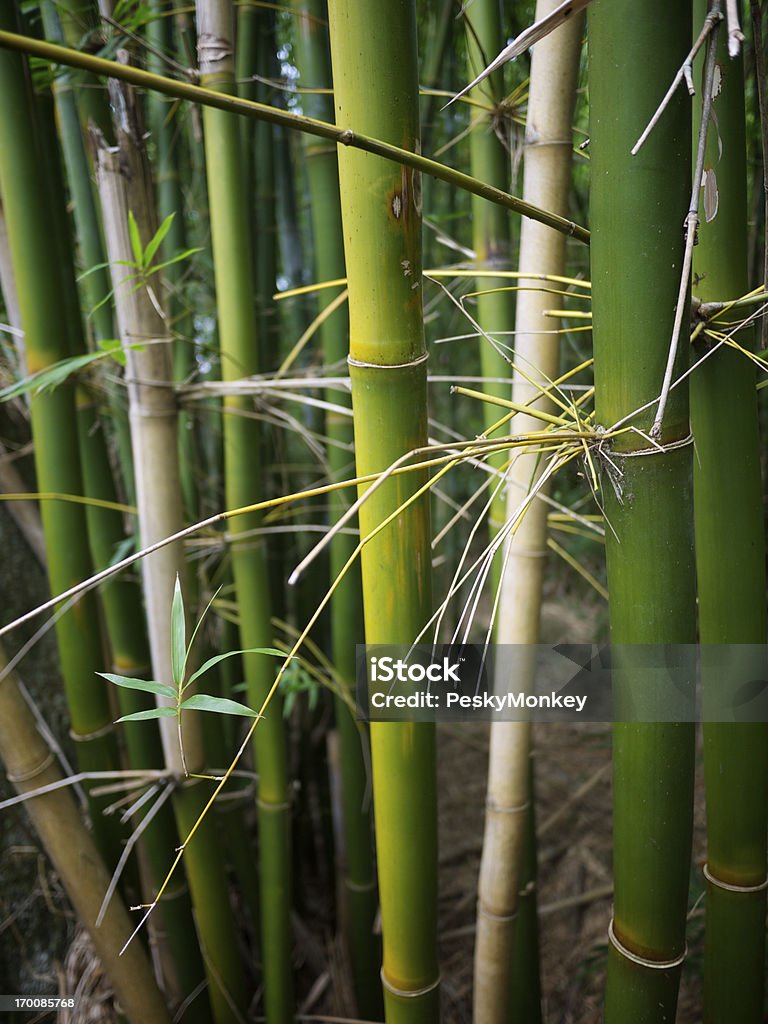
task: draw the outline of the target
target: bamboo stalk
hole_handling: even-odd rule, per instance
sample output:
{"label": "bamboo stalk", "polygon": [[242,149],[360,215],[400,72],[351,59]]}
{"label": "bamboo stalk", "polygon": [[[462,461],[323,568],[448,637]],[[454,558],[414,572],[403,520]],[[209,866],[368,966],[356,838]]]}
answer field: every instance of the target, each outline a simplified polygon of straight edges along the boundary
{"label": "bamboo stalk", "polygon": [[[359,474],[385,468],[405,452],[426,442],[426,357],[422,320],[421,281],[421,201],[419,176],[407,167],[397,168],[365,154],[345,150],[338,154],[349,294],[350,354],[357,466]],[[439,974],[436,955],[436,907],[437,857],[434,727],[426,724],[372,724],[371,729],[374,797],[383,939],[382,980],[387,1021],[428,1023],[439,1019]],[[333,0],[329,5],[332,61],[337,122],[354,124],[411,149],[418,150],[418,105],[415,10],[410,0],[398,0],[386,5]],[[366,643],[410,643],[423,625],[430,611],[429,507],[422,497],[362,550],[362,566]],[[360,510],[360,527],[363,538],[425,480],[414,475],[403,481],[388,480]]]}
{"label": "bamboo stalk", "polygon": [[[222,370],[225,379],[235,379],[258,372],[259,364],[255,317],[252,300],[251,239],[242,205],[247,189],[243,179],[239,124],[232,114],[206,107],[203,117]],[[291,903],[290,796],[288,786],[286,742],[281,699],[273,698],[268,715],[255,732],[254,748],[259,778],[258,803],[259,821],[261,944],[264,980],[264,1002],[267,1019],[277,1021],[289,1020],[293,1010],[290,907]],[[262,441],[260,424],[247,415],[251,407],[249,399],[229,396],[224,399],[224,450],[226,503],[230,509],[255,501],[262,483],[260,460]],[[230,549],[238,604],[240,637],[242,648],[266,647],[271,643],[270,602],[263,541],[233,539]],[[201,78],[206,87],[228,93],[235,90],[233,45],[234,11],[231,0],[197,0],[198,49]],[[260,708],[274,681],[274,667],[268,658],[245,657],[244,668],[249,704]],[[246,516],[238,526],[244,532],[260,528],[262,518],[256,513]]]}
{"label": "bamboo stalk", "polygon": [[[706,721],[709,699],[718,700],[729,681],[718,667],[723,650],[730,662],[734,644],[761,645],[765,643],[765,566],[757,398],[754,366],[742,354],[724,346],[697,367],[691,379],[691,418],[698,448],[693,470],[700,636],[703,645],[724,645],[710,661],[705,646],[702,661],[704,693],[704,754],[708,831],[704,996],[704,1020],[709,1024],[746,1024],[759,1019],[763,1013],[766,891],[768,816],[768,724],[764,722],[722,723]],[[749,290],[747,271],[747,216],[744,97],[742,60],[728,58],[726,32],[719,31],[716,60],[721,85],[713,103],[719,132],[710,132],[704,171],[713,176],[718,198],[717,217],[701,224],[694,259],[694,296],[702,301],[736,299]],[[738,344],[754,350],[754,329],[737,333]],[[694,346],[694,359],[705,355],[713,341],[705,337]],[[704,21],[706,3],[695,4],[696,22]],[[753,661],[756,648],[745,648],[748,663]],[[701,119],[700,103],[696,103],[697,122]]]}
{"label": "bamboo stalk", "polygon": [[492,186],[475,180],[471,176],[394,144],[364,135],[351,128],[341,128],[249,100],[223,94],[115,62],[8,31],[0,30],[0,47],[27,53],[57,63],[81,68],[108,77],[222,110],[242,114],[335,141],[341,145],[374,154],[432,176],[490,200],[524,216],[539,220],[587,244],[590,233],[580,226],[531,207],[519,199]]}
{"label": "bamboo stalk", "polygon": [[[678,91],[637,157],[629,152],[658,105],[660,88],[672,79],[690,49],[690,9],[653,0],[640,11],[626,0],[590,5],[590,119],[593,325],[597,422],[607,427],[625,419],[648,434],[666,365],[684,250],[683,224],[690,198],[690,117],[687,98]],[[659,1022],[674,1019],[681,965],[685,954],[685,925],[691,845],[694,729],[690,722],[618,721],[614,726],[614,908],[609,947],[605,1021]],[[643,645],[692,644],[696,639],[691,509],[691,453],[685,384],[671,391],[658,450],[632,430],[619,436],[606,454],[624,475],[610,479],[606,462],[602,496],[607,523],[606,539],[612,640],[617,661],[623,646],[628,671],[613,674],[617,707],[626,697],[641,704],[657,679],[652,670],[635,672]],[[674,375],[686,368],[688,352],[680,346]]]}
{"label": "bamboo stalk", "polygon": [[[530,723],[497,722],[491,725],[486,821],[478,890],[478,917],[475,953],[475,1021],[482,1022],[504,1021],[511,1014],[530,1021],[540,1018],[541,1008],[535,1001],[524,1006],[511,1004],[514,988],[508,980],[512,964],[537,962],[537,950],[529,948],[536,937],[535,894],[522,873],[525,850],[535,871],[535,838],[531,834]],[[523,195],[557,212],[567,211],[570,180],[571,131],[584,18],[577,15],[570,23],[535,46],[532,58],[525,142]],[[498,644],[532,645],[538,644],[542,583],[547,550],[547,504],[534,500],[514,533],[506,541],[496,637]],[[559,376],[559,335],[552,335],[553,320],[544,314],[552,298],[538,289],[535,278],[520,279],[515,324],[515,359],[520,369],[513,377],[513,401],[519,408],[528,404],[545,411],[551,403],[541,400],[541,390]],[[563,275],[565,260],[564,237],[527,220],[522,224],[519,263],[520,273]],[[514,521],[523,498],[534,485],[543,467],[523,452],[513,455],[507,475],[507,516]],[[535,657],[521,655],[515,674],[516,683],[527,689],[533,687]],[[536,417],[519,412],[513,424],[521,435],[540,428]],[[520,891],[526,889],[526,933],[519,927]],[[538,0],[536,21],[558,6],[550,0]],[[521,980],[516,989],[518,994],[527,992]]]}
{"label": "bamboo stalk", "polygon": [[[117,126],[118,148],[98,148],[98,177],[120,337],[126,352],[130,415],[142,542],[146,544],[174,535],[183,523],[178,459],[176,402],[171,377],[170,339],[156,295],[150,292],[152,281],[142,283],[138,289],[129,278],[130,265],[135,259],[129,225],[130,211],[144,247],[154,235],[154,204],[132,95],[125,89],[114,104],[122,114]],[[228,900],[226,878],[212,820],[184,853],[216,1024],[238,1021],[246,1000],[239,961],[232,956],[237,941]],[[174,580],[184,575],[183,550],[179,541],[164,546],[144,561],[143,576],[154,680],[171,682],[171,609]],[[205,799],[200,784],[183,784],[173,802],[180,833],[188,835]],[[205,763],[199,720],[187,714],[184,731],[185,760],[190,773],[200,772]],[[175,725],[161,732],[166,764],[179,777],[183,771]]]}
{"label": "bamboo stalk", "polygon": [[[509,150],[496,135],[509,130],[501,104],[504,94],[504,73],[500,69],[468,94],[482,107],[471,107],[470,161],[471,175],[503,189],[509,186],[511,174],[511,158]],[[509,217],[503,209],[476,196],[471,196],[472,245],[477,268],[484,271],[511,269],[512,245]],[[497,53],[503,45],[500,4],[495,0],[476,0],[464,13],[469,72],[472,79],[486,66],[491,54]],[[477,320],[482,330],[493,338],[495,332],[508,330],[514,319],[514,295],[505,279],[484,276],[475,280],[477,295]],[[510,357],[500,347],[496,348],[487,337],[479,339],[482,376],[494,379],[510,377]],[[488,518],[490,534],[494,537],[504,522],[504,493],[500,488],[492,498]],[[494,594],[500,581],[501,562],[498,554],[493,563],[490,576]],[[485,385],[486,392],[506,397],[509,387],[503,383]],[[485,426],[490,427],[498,418],[492,406],[483,403]],[[497,470],[504,466],[508,457],[504,452],[488,460]]]}
{"label": "bamboo stalk", "polygon": [[[0,147],[0,181],[29,369],[34,372],[70,355],[67,321],[66,276],[74,284],[71,267],[57,258],[57,248],[48,241],[56,223],[43,148],[27,68],[22,57],[5,52],[0,59],[0,131],[15,144]],[[83,770],[117,768],[119,762],[108,697],[95,674],[103,665],[103,643],[95,598],[91,594],[73,611],[57,620],[56,634],[73,735],[77,743],[79,764]],[[45,491],[80,494],[83,490],[72,383],[65,383],[52,394],[33,395],[30,400],[38,489]],[[44,502],[41,512],[48,556],[48,575],[53,594],[90,575],[92,567],[82,506],[58,502]],[[93,825],[103,853],[110,864],[119,857],[117,826],[103,818],[92,801]],[[14,24],[14,12],[7,7],[0,15],[0,25]]]}
{"label": "bamboo stalk", "polygon": [[[366,800],[367,781],[362,746],[364,740],[344,701],[337,698],[335,705],[342,783],[344,878],[342,917],[353,972],[359,1015],[373,1019],[381,1015],[381,994],[378,979],[381,946],[373,932],[378,903],[372,848],[372,816]],[[344,246],[339,199],[338,167],[335,148],[305,136],[304,141],[314,243],[314,269],[318,280],[330,280],[345,276]],[[356,562],[334,595],[331,605],[331,648],[334,667],[348,688],[353,688],[355,677],[355,643],[364,639],[360,566]],[[327,5],[318,0],[293,0],[296,17],[296,53],[303,86],[316,89],[330,82],[330,57],[325,26]],[[325,431],[330,441],[327,450],[330,479],[339,480],[349,473],[353,438],[351,418],[332,410],[325,414]],[[324,366],[330,369],[348,356],[349,322],[345,306],[326,319],[320,330]],[[357,544],[354,535],[337,534],[330,546],[330,577],[335,580]],[[333,115],[331,97],[307,94],[303,104],[309,115],[329,121]],[[349,506],[340,493],[329,500],[329,520],[332,524]],[[352,404],[343,393],[327,389],[325,397],[333,406]],[[334,296],[325,292],[317,298],[320,309],[326,308]]]}
{"label": "bamboo stalk", "polygon": [[[123,956],[118,955],[132,931],[131,921],[118,895],[114,894],[99,927],[96,922],[110,878],[93,838],[83,823],[76,803],[69,789],[60,789],[26,801],[26,808],[82,924],[88,931],[97,954],[109,977],[123,1011],[131,1024],[167,1024],[170,1018],[143,948],[139,943],[132,944]],[[5,654],[0,650],[0,755],[8,777],[19,793],[27,793],[63,779],[53,755],[42,738],[33,715],[20,691],[15,674],[7,672]]]}

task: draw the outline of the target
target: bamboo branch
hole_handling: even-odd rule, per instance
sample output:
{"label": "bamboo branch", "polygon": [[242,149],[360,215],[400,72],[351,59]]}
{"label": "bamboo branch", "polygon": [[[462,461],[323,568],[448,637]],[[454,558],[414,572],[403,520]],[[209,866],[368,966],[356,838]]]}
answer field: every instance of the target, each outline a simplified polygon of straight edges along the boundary
{"label": "bamboo branch", "polygon": [[[693,259],[693,248],[697,241],[699,194],[703,177],[706,143],[712,108],[714,81],[716,62],[716,47],[720,18],[713,23],[708,40],[708,47],[704,72],[704,88],[702,102],[702,114],[690,205],[685,224],[685,249],[674,323],[665,372],[657,411],[650,432],[651,438],[658,440],[662,433],[663,419],[672,382],[672,377],[677,354],[681,329],[685,312]],[[720,13],[714,10],[710,14]]]}
{"label": "bamboo branch", "polygon": [[512,195],[485,183],[477,181],[470,176],[424,156],[358,133],[351,129],[342,129],[330,124],[263,104],[175,80],[115,62],[15,33],[0,31],[0,46],[56,63],[81,68],[94,74],[118,79],[142,88],[152,89],[177,98],[254,118],[331,140],[338,144],[362,150],[410,167],[547,225],[585,244],[589,244],[589,231],[573,222],[538,209]]}

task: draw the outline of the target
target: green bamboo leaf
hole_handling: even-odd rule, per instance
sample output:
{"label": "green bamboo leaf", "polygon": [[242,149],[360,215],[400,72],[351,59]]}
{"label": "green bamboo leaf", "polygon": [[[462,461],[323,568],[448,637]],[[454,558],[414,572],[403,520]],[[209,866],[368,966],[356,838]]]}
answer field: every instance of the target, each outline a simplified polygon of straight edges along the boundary
{"label": "green bamboo leaf", "polygon": [[150,680],[143,680],[110,673],[99,672],[98,675],[110,682],[125,688],[144,691],[165,696],[175,700],[177,695],[176,691],[169,685]]}
{"label": "green bamboo leaf", "polygon": [[124,716],[116,720],[116,722],[139,721],[162,718],[160,717],[176,717],[177,713],[176,709],[163,707],[134,713]]}
{"label": "green bamboo leaf", "polygon": [[177,688],[182,688],[186,655],[186,639],[184,606],[179,577],[177,573],[174,589],[171,614],[171,659],[173,680]]}
{"label": "green bamboo leaf", "polygon": [[148,276],[158,272],[171,265],[184,260],[197,253],[202,251],[202,247],[194,247],[179,252],[165,261],[157,265],[150,270]]}
{"label": "green bamboo leaf", "polygon": [[189,679],[187,686],[191,684],[198,678],[215,665],[228,658],[236,655],[253,653],[269,655],[285,659],[286,657],[285,653],[276,649],[270,648],[248,648],[250,649],[235,650],[215,656],[207,660]]}
{"label": "green bamboo leaf", "polygon": [[140,268],[142,264],[143,251],[141,243],[139,228],[132,211],[128,211],[128,215],[130,240],[136,266]]}
{"label": "green bamboo leaf", "polygon": [[185,710],[197,710],[255,718],[261,717],[256,711],[238,702],[223,698],[202,694],[195,694],[181,704],[181,708]]}
{"label": "green bamboo leaf", "polygon": [[144,250],[142,264],[145,269],[151,264],[152,260],[163,241],[169,230],[173,221],[175,214],[171,212],[163,221]]}
{"label": "green bamboo leaf", "polygon": [[36,394],[53,389],[65,382],[71,375],[98,359],[103,358],[107,353],[100,351],[64,359],[32,374],[19,381],[0,390],[0,401],[6,401],[10,399],[30,392]]}

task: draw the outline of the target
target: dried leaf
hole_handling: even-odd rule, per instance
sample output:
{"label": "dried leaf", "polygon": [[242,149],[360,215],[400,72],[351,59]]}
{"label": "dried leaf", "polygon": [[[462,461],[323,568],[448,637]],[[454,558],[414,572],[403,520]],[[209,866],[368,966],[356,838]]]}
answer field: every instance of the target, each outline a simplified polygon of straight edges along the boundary
{"label": "dried leaf", "polygon": [[515,59],[553,31],[575,14],[587,7],[591,0],[565,0],[557,8],[522,32],[507,46],[497,56],[473,81],[451,99],[443,109],[467,93],[504,64]]}
{"label": "dried leaf", "polygon": [[709,168],[704,171],[703,180],[705,221],[709,223],[714,220],[717,214],[719,205],[719,195],[715,171]]}

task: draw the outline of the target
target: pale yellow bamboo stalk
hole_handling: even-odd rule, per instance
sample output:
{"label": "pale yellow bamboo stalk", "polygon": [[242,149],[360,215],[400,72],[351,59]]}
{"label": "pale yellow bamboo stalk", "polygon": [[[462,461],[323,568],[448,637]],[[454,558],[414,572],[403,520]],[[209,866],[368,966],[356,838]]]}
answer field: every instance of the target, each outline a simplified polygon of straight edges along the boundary
{"label": "pale yellow bamboo stalk", "polygon": [[[133,925],[119,895],[114,893],[100,925],[96,924],[104,896],[110,884],[110,877],[69,789],[61,788],[26,801],[25,807],[82,924],[88,931],[97,955],[111,982],[123,1012],[130,1024],[168,1024],[170,1019],[143,946],[138,942],[132,943],[121,957],[120,951],[133,930]],[[0,648],[0,755],[7,777],[21,795],[63,779],[54,756],[40,734],[32,712],[21,693],[16,676],[6,670],[5,653]]]}
{"label": "pale yellow bamboo stalk", "polygon": [[[126,377],[128,386],[130,429],[134,459],[141,542],[146,546],[176,533],[184,526],[177,447],[177,406],[172,382],[171,337],[160,310],[158,296],[149,289],[158,287],[156,275],[144,285],[131,265],[134,259],[129,230],[129,210],[140,227],[144,246],[151,236],[144,225],[155,225],[152,197],[138,141],[134,137],[129,114],[118,128],[118,148],[99,146],[97,174],[119,334],[127,359]],[[142,567],[153,679],[169,683],[172,679],[170,655],[171,609],[176,574],[184,576],[183,546],[175,541],[143,560]],[[199,718],[189,714],[184,721],[184,750],[188,771],[201,772],[204,758]],[[167,768],[180,776],[183,772],[175,719],[159,719]]]}
{"label": "pale yellow bamboo stalk", "polygon": [[[523,722],[494,722],[491,728],[485,832],[478,887],[474,1019],[477,1024],[501,1024],[509,1019],[509,974],[519,891],[529,789],[530,724]],[[524,195],[527,201],[542,203],[549,210],[561,212],[568,208],[573,115],[584,15],[579,15],[533,47],[524,156]],[[530,687],[535,667],[534,645],[538,642],[542,579],[547,551],[547,504],[540,500],[533,502],[506,546],[497,628],[498,644],[530,645],[517,651],[514,664],[505,656],[498,660],[505,669],[512,665],[517,688]],[[523,405],[537,398],[536,382],[544,387],[559,374],[559,336],[551,333],[557,322],[543,315],[552,298],[537,288],[536,280],[522,278],[518,295],[515,328],[515,362],[523,372],[513,376],[513,402]],[[562,236],[532,221],[522,220],[519,268],[523,274],[563,274],[566,251]],[[508,472],[507,515],[513,517],[537,476],[535,459],[521,450],[513,458]],[[541,428],[538,419],[519,413],[513,423],[518,434]],[[536,21],[555,9],[559,0],[537,0]]]}

